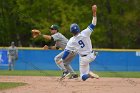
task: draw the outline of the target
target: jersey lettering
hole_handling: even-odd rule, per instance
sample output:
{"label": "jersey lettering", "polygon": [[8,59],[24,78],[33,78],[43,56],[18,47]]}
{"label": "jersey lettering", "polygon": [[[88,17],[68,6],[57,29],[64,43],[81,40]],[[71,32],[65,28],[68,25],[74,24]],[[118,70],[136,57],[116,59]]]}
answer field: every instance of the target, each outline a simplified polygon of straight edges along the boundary
{"label": "jersey lettering", "polygon": [[79,40],[78,42],[80,46],[81,44],[81,48],[85,47],[85,45],[82,40]]}

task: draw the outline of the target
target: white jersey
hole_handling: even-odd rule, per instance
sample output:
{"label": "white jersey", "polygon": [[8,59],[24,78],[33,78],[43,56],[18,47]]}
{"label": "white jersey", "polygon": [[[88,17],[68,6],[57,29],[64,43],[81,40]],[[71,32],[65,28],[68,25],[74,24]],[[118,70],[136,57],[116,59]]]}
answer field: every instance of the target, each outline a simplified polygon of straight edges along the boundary
{"label": "white jersey", "polygon": [[55,43],[56,46],[61,48],[64,49],[66,47],[68,40],[65,36],[58,32],[53,35],[51,35],[53,38],[55,42],[56,40],[56,45]]}
{"label": "white jersey", "polygon": [[78,35],[71,37],[68,43],[67,44],[67,45],[65,49],[68,50],[75,51],[76,50],[77,51],[79,55],[86,55],[90,53],[91,53],[92,49],[92,46],[90,36],[93,30],[94,29],[89,28],[91,27],[89,25],[85,30],[81,31]]}
{"label": "white jersey", "polygon": [[15,47],[10,46],[8,49],[8,55],[11,56],[17,56],[18,52],[18,49],[14,46]]}

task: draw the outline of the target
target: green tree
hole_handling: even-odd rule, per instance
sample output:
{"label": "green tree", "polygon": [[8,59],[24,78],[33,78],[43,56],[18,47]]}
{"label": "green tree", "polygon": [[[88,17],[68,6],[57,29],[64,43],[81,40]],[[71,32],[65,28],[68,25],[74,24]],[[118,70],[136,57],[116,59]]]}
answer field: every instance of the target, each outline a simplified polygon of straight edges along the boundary
{"label": "green tree", "polygon": [[92,13],[91,8],[92,4],[97,4],[98,8],[97,14],[98,20],[97,25],[95,29],[95,32],[91,35],[92,41],[93,46],[96,48],[139,48],[140,46],[140,36],[139,38],[140,30],[140,5],[139,7],[140,1],[138,0],[84,0],[0,0],[0,45],[3,46],[8,46],[11,41],[15,41],[18,45],[19,46],[30,46],[31,44],[35,44],[41,46],[42,46],[46,43],[49,44],[50,42],[43,39],[42,38],[32,39],[31,34],[31,30],[35,28],[40,30],[42,33],[46,34],[50,34],[49,27],[53,24],[58,24],[60,27],[60,32],[64,34],[64,35],[69,38],[73,35],[69,32],[69,27],[71,23],[75,23],[79,24],[81,30],[87,27],[91,22],[92,17]]}

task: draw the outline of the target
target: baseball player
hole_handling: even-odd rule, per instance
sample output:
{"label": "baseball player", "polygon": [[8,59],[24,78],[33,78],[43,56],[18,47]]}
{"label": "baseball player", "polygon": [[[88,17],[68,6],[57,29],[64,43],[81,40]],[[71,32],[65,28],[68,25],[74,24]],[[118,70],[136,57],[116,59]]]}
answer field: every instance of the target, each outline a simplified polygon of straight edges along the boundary
{"label": "baseball player", "polygon": [[[57,28],[59,28],[58,25],[54,25],[56,24],[52,25],[50,28],[50,31],[52,35],[44,35],[43,36],[39,30],[32,30],[33,36],[35,39],[38,35],[42,35],[42,37],[43,37],[48,40],[54,40],[56,42],[55,45],[56,46],[49,46],[45,45],[44,48],[45,49],[57,49],[59,48],[64,49],[68,41],[68,40],[65,36],[58,32],[59,29]],[[64,78],[69,75],[71,74],[70,78],[72,79],[73,78],[77,78],[78,76],[79,75],[75,73],[73,69],[70,65],[70,63],[74,57],[75,57],[76,53],[72,52],[70,54],[64,61],[64,62],[59,63],[58,61],[61,59],[64,52],[63,50],[61,53],[60,53],[54,58],[55,62],[57,65],[63,72],[62,78]]]}
{"label": "baseball player", "polygon": [[80,57],[80,76],[83,81],[87,80],[89,78],[99,78],[99,76],[90,71],[90,68],[89,63],[93,61],[96,57],[95,51],[92,50],[92,46],[90,37],[96,25],[97,19],[96,14],[97,6],[95,5],[92,6],[93,17],[92,22],[87,28],[80,32],[80,30],[79,26],[75,23],[71,24],[70,29],[70,31],[73,35],[68,42],[63,55],[62,59],[59,61],[62,62],[66,59],[70,52],[68,51],[72,51],[76,50],[78,53]]}
{"label": "baseball player", "polygon": [[8,69],[9,71],[14,70],[15,61],[18,59],[18,50],[15,45],[14,42],[11,42],[11,45],[8,49],[8,53],[7,51],[9,66],[8,64]]}

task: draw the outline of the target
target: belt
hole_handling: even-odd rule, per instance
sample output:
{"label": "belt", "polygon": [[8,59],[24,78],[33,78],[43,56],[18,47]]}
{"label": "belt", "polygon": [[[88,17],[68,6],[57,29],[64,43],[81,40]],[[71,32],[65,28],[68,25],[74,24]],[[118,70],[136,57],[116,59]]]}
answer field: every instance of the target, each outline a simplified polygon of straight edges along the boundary
{"label": "belt", "polygon": [[81,55],[81,57],[84,57],[88,55],[86,55]]}
{"label": "belt", "polygon": [[[81,57],[84,57],[88,55],[88,54],[84,55],[81,55]],[[92,49],[91,53],[95,52],[93,51]]]}

